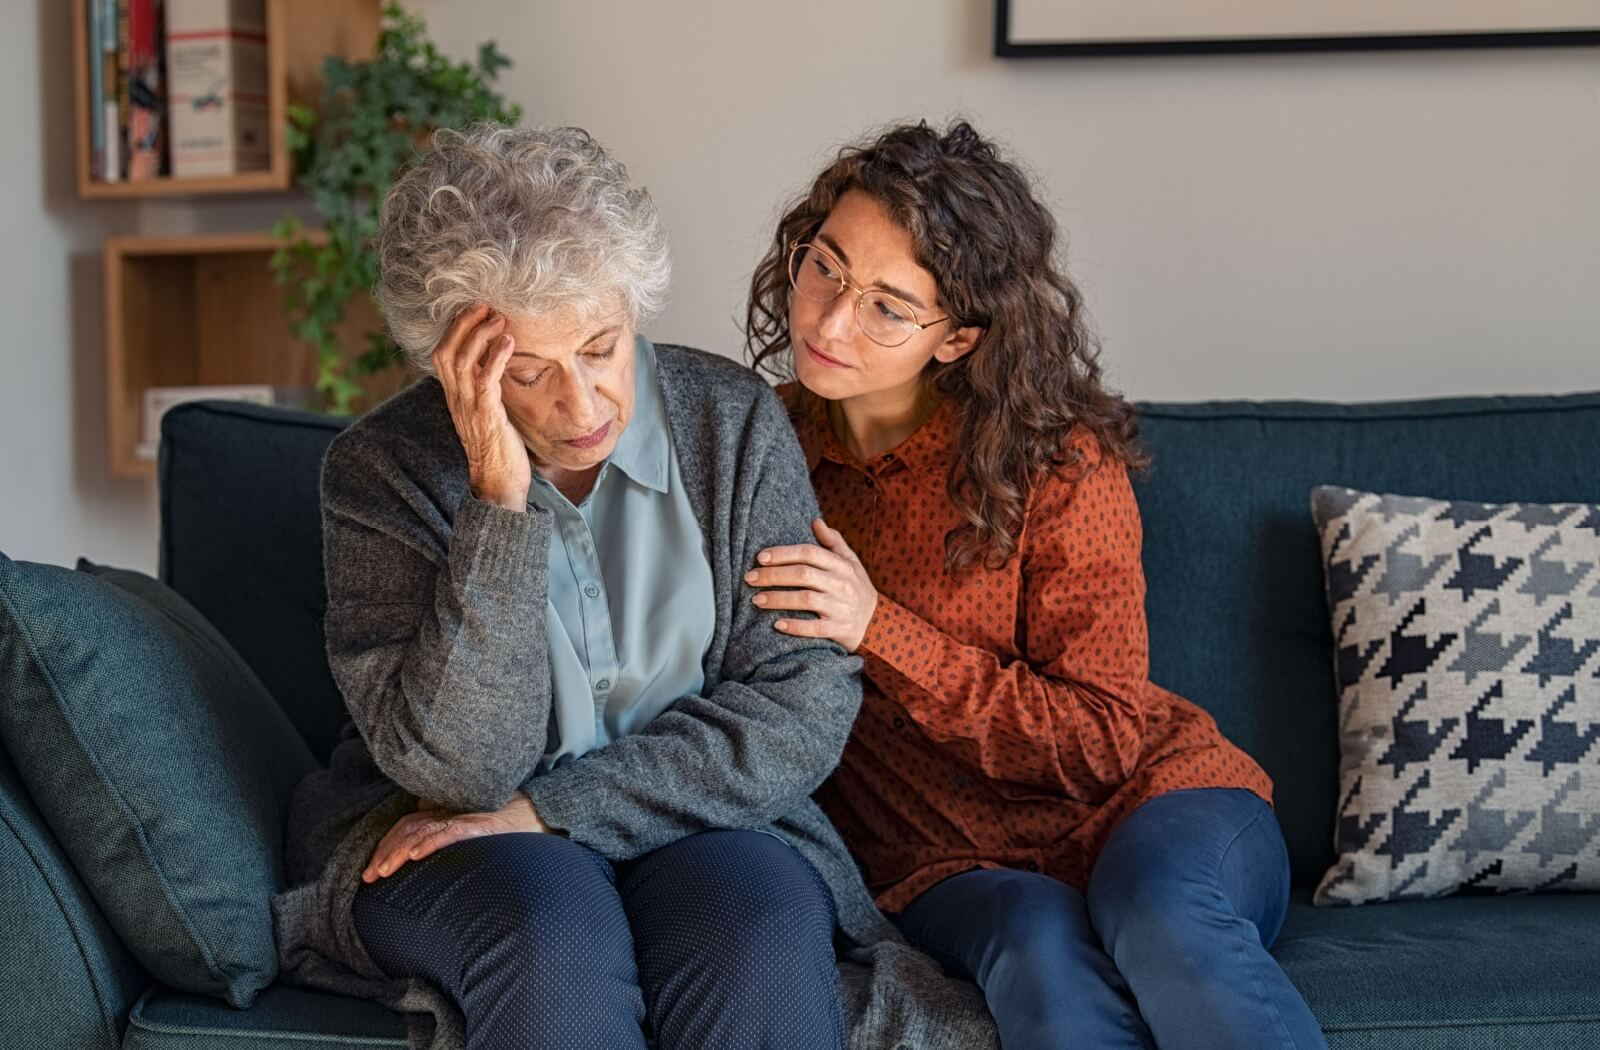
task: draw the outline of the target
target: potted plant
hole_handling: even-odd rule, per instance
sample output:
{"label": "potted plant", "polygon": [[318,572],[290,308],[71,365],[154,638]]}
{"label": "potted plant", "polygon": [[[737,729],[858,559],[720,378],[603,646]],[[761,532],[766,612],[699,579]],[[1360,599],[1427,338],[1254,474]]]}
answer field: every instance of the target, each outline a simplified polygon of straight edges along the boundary
{"label": "potted plant", "polygon": [[286,133],[299,181],[323,219],[325,232],[315,236],[290,215],[273,228],[285,244],[271,256],[276,283],[287,286],[285,302],[296,336],[317,349],[317,393],[323,409],[345,415],[365,392],[363,378],[397,365],[400,353],[383,328],[365,334],[365,350],[352,356],[334,334],[352,297],[370,295],[378,274],[374,247],[378,210],[395,174],[438,127],[460,128],[482,119],[517,124],[522,109],[505,101],[490,85],[510,62],[492,41],[480,45],[475,63],[453,62],[438,51],[420,17],[407,13],[397,2],[385,5],[375,57],[358,62],[330,56],[323,65],[324,84],[319,112],[291,105]]}

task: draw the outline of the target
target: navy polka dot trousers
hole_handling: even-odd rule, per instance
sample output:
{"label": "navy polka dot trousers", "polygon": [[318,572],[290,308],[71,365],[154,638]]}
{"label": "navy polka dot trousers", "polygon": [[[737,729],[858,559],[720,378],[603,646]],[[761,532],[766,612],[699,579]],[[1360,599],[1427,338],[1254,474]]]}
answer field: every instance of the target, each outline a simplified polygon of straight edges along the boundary
{"label": "navy polka dot trousers", "polygon": [[390,977],[425,977],[455,999],[465,1018],[468,1050],[746,1050],[824,1050],[843,1046],[843,1026],[832,940],[835,918],[832,896],[813,867],[781,839],[755,831],[713,831],[690,836],[630,862],[611,864],[595,852],[564,837],[535,833],[512,833],[462,840],[359,889],[354,906],[355,927],[374,962]]}

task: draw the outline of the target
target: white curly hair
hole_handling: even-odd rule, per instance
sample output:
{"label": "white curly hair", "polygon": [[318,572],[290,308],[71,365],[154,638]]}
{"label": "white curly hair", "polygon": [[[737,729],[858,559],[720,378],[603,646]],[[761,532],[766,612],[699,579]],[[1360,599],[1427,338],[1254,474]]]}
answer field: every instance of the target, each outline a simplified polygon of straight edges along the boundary
{"label": "white curly hair", "polygon": [[569,310],[584,318],[625,307],[637,330],[659,314],[665,303],[671,270],[666,233],[647,190],[630,186],[626,169],[584,130],[572,127],[520,128],[484,121],[460,131],[440,129],[431,136],[430,147],[395,180],[380,209],[377,245],[379,272],[375,293],[394,340],[423,372],[432,373],[432,351],[460,311],[481,303],[510,316]]}

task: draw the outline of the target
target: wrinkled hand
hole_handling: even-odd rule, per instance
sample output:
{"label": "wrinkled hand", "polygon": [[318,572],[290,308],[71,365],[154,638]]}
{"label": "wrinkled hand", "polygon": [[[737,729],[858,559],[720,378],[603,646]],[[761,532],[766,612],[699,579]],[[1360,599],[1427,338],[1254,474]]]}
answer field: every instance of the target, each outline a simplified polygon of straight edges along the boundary
{"label": "wrinkled hand", "polygon": [[471,492],[481,500],[519,511],[524,510],[533,475],[527,448],[509,420],[502,399],[502,379],[514,348],[514,340],[506,331],[505,318],[481,304],[460,313],[432,353],[433,368],[444,389],[452,419],[468,461]]}
{"label": "wrinkled hand", "polygon": [[746,574],[746,582],[761,588],[788,588],[760,592],[752,599],[760,608],[778,610],[800,610],[815,613],[815,619],[794,618],[777,620],[776,629],[789,635],[831,639],[852,654],[859,647],[877,606],[878,594],[865,568],[839,532],[818,518],[812,524],[820,546],[808,545],[773,547],[760,552],[757,559],[761,567]]}
{"label": "wrinkled hand", "polygon": [[550,828],[539,817],[527,795],[519,790],[508,804],[497,811],[457,814],[426,801],[420,801],[418,810],[402,817],[380,841],[362,875],[363,881],[369,883],[393,873],[408,861],[420,860],[452,843],[469,838],[513,832],[550,832]]}

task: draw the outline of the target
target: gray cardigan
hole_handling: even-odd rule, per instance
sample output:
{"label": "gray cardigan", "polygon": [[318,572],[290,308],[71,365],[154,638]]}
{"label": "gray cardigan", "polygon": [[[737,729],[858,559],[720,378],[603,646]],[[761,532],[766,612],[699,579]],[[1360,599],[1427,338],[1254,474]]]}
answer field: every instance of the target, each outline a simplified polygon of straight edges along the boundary
{"label": "gray cardigan", "polygon": [[286,854],[289,889],[271,900],[282,979],[291,984],[374,1000],[407,1014],[411,1050],[463,1050],[463,1021],[453,1001],[423,980],[391,981],[370,961],[354,929],[351,907],[366,861],[386,830],[423,797],[463,810],[495,810],[520,786],[551,825],[612,860],[633,858],[689,834],[711,828],[763,828],[786,840],[813,863],[832,891],[843,936],[840,975],[851,1050],[989,1050],[999,1045],[980,994],[971,983],[946,978],[878,913],[844,844],[809,796],[837,762],[860,702],[858,661],[831,644],[784,636],[770,626],[777,615],[754,608],[742,577],[765,546],[808,542],[816,506],[803,458],[781,404],[764,381],[735,362],[685,348],[660,345],[659,376],[681,473],[707,541],[716,590],[716,627],[705,661],[705,695],[684,697],[638,733],[540,775],[530,775],[543,749],[550,704],[543,638],[550,514],[508,511],[471,498],[464,457],[437,380],[418,383],[369,413],[334,440],[323,470],[323,505],[328,594],[326,632],[330,664],[352,716],[327,768],[301,782],[291,806]]}

